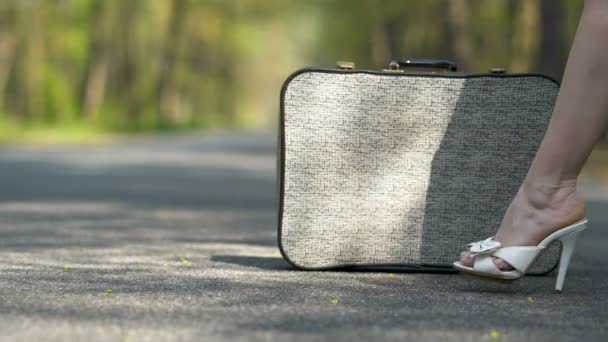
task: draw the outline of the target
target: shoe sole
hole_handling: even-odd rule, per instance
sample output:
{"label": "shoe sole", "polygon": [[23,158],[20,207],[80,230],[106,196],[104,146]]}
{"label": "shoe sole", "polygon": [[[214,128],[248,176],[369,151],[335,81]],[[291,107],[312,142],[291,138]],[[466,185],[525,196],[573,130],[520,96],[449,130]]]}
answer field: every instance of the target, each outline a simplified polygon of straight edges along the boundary
{"label": "shoe sole", "polygon": [[498,276],[489,275],[481,273],[468,271],[466,270],[455,267],[458,270],[464,275],[473,278],[480,280],[489,281],[505,284],[510,284],[517,280],[521,278],[502,278]]}

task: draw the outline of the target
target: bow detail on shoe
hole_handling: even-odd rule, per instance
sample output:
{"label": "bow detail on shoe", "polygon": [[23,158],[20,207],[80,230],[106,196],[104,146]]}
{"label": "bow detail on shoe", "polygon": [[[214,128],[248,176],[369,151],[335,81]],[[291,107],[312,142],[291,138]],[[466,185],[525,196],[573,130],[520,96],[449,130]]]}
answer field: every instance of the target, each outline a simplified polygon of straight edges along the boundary
{"label": "bow detail on shoe", "polygon": [[490,237],[490,238],[468,244],[467,247],[469,251],[475,254],[489,253],[495,251],[501,247],[501,243],[495,240],[494,241],[494,237]]}

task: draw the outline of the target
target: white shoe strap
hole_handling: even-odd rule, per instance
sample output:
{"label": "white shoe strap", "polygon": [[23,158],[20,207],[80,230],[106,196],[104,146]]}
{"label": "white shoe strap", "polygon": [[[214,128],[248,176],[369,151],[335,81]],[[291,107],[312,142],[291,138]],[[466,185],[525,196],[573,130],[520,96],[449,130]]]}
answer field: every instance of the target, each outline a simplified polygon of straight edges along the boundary
{"label": "white shoe strap", "polygon": [[542,247],[532,246],[515,246],[511,247],[503,247],[492,253],[492,255],[501,259],[508,263],[515,269],[520,272],[524,273],[527,269],[530,264],[534,261],[536,257],[543,249]]}
{"label": "white shoe strap", "polygon": [[495,265],[491,254],[477,254],[474,258],[474,263],[473,268],[476,272],[500,276],[504,273],[498,269]]}

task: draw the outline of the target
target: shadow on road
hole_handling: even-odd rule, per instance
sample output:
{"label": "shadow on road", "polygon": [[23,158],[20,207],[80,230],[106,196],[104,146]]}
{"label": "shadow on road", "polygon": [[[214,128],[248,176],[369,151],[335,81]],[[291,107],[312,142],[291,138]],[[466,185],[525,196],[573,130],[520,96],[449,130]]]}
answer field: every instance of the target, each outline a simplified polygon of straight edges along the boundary
{"label": "shadow on road", "polygon": [[293,266],[289,265],[283,258],[277,257],[268,257],[250,256],[228,255],[213,255],[210,260],[213,262],[219,262],[231,264],[248,267],[254,267],[259,269],[270,270],[296,270]]}
{"label": "shadow on road", "polygon": [[[288,340],[312,333],[370,340],[395,334],[437,332],[436,340],[445,340],[445,331],[464,336],[471,330],[479,337],[491,326],[511,333],[509,340],[530,339],[530,329],[520,329],[547,316],[551,322],[532,325],[539,336],[575,336],[570,317],[578,317],[576,329],[593,334],[604,320],[608,271],[604,257],[608,203],[595,201],[589,204],[590,230],[582,239],[567,282],[567,296],[553,296],[551,289],[553,277],[529,277],[509,286],[473,282],[462,277],[393,268],[368,272],[353,268],[330,272],[300,272],[275,255],[277,251],[273,140],[270,134],[247,136],[235,135],[213,135],[171,138],[95,147],[0,148],[0,336],[9,329],[25,336],[35,327],[47,334],[55,331],[58,340],[73,340],[77,332],[99,331],[98,340],[116,340],[107,334],[136,330],[162,340],[161,331],[174,338],[187,331],[186,340],[200,340],[208,330],[230,339],[234,336],[259,337],[278,336]],[[525,297],[533,296],[536,303],[529,305]]]}
{"label": "shadow on road", "polygon": [[264,133],[245,133],[233,136],[220,133],[213,134],[159,137],[100,146],[36,147],[3,147],[0,151],[0,247],[23,251],[51,249],[107,248],[136,244],[154,245],[176,243],[195,245],[206,244],[236,244],[254,246],[276,246],[274,156],[272,135]]}

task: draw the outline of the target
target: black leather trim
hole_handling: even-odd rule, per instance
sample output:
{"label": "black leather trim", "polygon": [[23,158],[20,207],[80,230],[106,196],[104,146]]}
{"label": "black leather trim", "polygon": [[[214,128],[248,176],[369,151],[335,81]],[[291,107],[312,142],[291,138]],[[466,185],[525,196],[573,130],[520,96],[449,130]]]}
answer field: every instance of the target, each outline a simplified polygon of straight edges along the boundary
{"label": "black leather trim", "polygon": [[[299,269],[309,271],[338,270],[358,270],[379,271],[383,269],[394,269],[398,268],[403,271],[441,273],[459,273],[450,265],[434,265],[422,264],[418,265],[406,264],[401,265],[389,264],[347,264],[323,267],[306,267],[299,265],[289,258],[282,244],[281,238],[284,194],[284,170],[285,166],[284,161],[285,157],[284,118],[284,97],[289,84],[294,78],[302,74],[310,72],[337,74],[367,74],[387,76],[414,77],[441,78],[480,78],[484,77],[501,78],[534,77],[544,78],[554,83],[559,87],[560,83],[549,76],[537,73],[510,73],[500,74],[488,73],[472,74],[450,73],[417,73],[382,71],[359,69],[343,69],[316,67],[307,67],[298,70],[291,74],[282,85],[280,96],[279,133],[277,151],[278,161],[277,159],[278,197],[278,231],[277,238],[279,251],[285,260],[293,266]],[[557,267],[559,262],[557,262],[548,272],[526,275],[543,275],[553,272]]]}
{"label": "black leather trim", "polygon": [[458,70],[457,64],[451,61],[446,60],[428,59],[409,59],[405,58],[403,59],[399,59],[390,63],[396,62],[401,68],[434,68],[445,69],[454,72]]}

